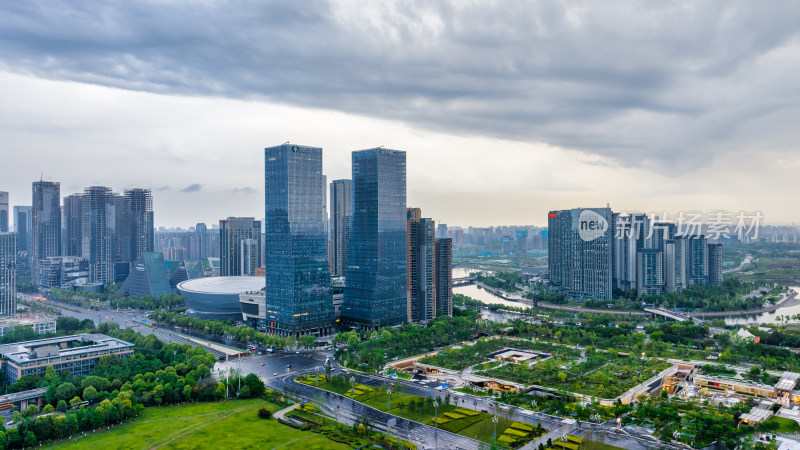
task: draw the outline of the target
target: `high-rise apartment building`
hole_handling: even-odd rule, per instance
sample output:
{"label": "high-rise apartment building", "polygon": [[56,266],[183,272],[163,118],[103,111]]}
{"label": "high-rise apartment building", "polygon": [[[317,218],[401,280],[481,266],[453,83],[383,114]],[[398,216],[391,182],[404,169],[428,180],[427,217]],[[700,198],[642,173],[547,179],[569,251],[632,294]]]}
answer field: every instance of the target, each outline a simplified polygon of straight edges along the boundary
{"label": "high-rise apartment building", "polygon": [[708,243],[708,284],[718,286],[722,284],[722,272],[723,274],[722,265],[723,267],[722,259],[723,243]]}
{"label": "high-rise apartment building", "polygon": [[435,287],[436,295],[435,299],[437,314],[452,316],[453,312],[452,262],[452,240],[448,238],[435,239]]}
{"label": "high-rise apartment building", "polygon": [[330,185],[331,218],[330,221],[330,270],[331,276],[337,277],[345,275],[347,255],[347,248],[351,233],[353,216],[353,185],[352,180],[344,179],[339,180],[334,180]]}
{"label": "high-rise apartment building", "polygon": [[647,248],[639,251],[637,257],[637,290],[640,297],[644,295],[657,295],[662,294],[664,289],[663,268],[663,255],[661,250],[654,248]]}
{"label": "high-rise apartment building", "polygon": [[578,299],[608,299],[612,297],[612,245],[613,233],[609,225],[612,221],[612,214],[610,208],[602,208],[549,211],[548,218],[549,239],[548,244],[548,261],[551,285],[571,298]]}
{"label": "high-rise apartment building", "polygon": [[687,241],[687,256],[686,254],[687,273],[689,284],[696,285],[703,285],[708,284],[709,270],[708,246],[706,237],[703,235],[691,235],[684,237]]}
{"label": "high-rise apartment building", "polygon": [[417,208],[407,208],[407,215],[407,299],[407,308],[408,322],[426,322],[433,319],[436,313],[435,270],[435,224],[430,218],[421,218],[421,210]]}
{"label": "high-rise apartment building", "polygon": [[154,251],[154,220],[152,196],[150,189],[137,188],[124,190],[123,232],[122,230],[123,244],[125,248],[124,257],[119,260],[133,262],[140,260],[143,254]]}
{"label": "high-rise apartment building", "polygon": [[265,149],[265,219],[266,273],[265,303],[266,307],[266,332],[285,336],[295,336],[310,334],[321,336],[332,333],[335,318],[328,266],[327,247],[326,179],[322,172],[322,148],[288,144]]}
{"label": "high-rise apartment building", "polygon": [[341,320],[370,329],[401,324],[407,320],[407,268],[406,171],[406,152],[382,148],[352,152],[352,170],[354,205],[353,226],[348,247],[346,280]]}
{"label": "high-rise apartment building", "polygon": [[17,254],[16,241],[16,233],[0,232],[0,316],[6,317],[15,315],[17,306],[16,289],[16,258]]}
{"label": "high-rise apartment building", "polygon": [[670,239],[665,241],[664,248],[664,279],[665,285],[664,290],[668,293],[681,292],[687,285],[686,259],[687,251],[687,239]]}
{"label": "high-rise apartment building", "polygon": [[60,183],[56,182],[39,181],[32,183],[32,217],[31,272],[35,278],[38,273],[38,260],[53,256],[59,256],[61,252],[61,216],[60,193]]}
{"label": "high-rise apartment building", "polygon": [[[242,241],[250,239],[258,240],[258,250],[256,254],[260,260],[261,251],[260,247],[261,221],[255,219],[251,217],[230,217],[219,222],[220,234],[220,276],[235,276],[248,275],[241,273],[242,263]],[[257,261],[257,267],[260,267],[262,261]]]}
{"label": "high-rise apartment building", "polygon": [[0,191],[0,232],[9,232],[9,220],[10,216],[9,201],[9,193],[4,191]]}

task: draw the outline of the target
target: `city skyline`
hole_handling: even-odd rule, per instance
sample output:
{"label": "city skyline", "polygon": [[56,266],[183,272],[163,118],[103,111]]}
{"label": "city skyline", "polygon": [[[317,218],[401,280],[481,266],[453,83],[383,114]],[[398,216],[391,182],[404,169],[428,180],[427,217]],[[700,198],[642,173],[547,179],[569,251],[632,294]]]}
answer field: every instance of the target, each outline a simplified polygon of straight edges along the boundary
{"label": "city skyline", "polygon": [[[119,4],[86,14],[80,5],[64,4],[36,7],[24,3],[2,6],[5,34],[0,40],[0,91],[6,100],[0,107],[0,137],[8,149],[3,162],[16,169],[3,174],[12,205],[27,205],[26,186],[35,179],[61,180],[63,192],[74,192],[88,184],[152,188],[157,227],[212,223],[223,217],[258,215],[262,201],[260,150],[269,142],[314,142],[327,148],[323,171],[330,180],[348,177],[349,151],[383,145],[408,151],[408,199],[438,222],[463,225],[545,224],[547,211],[565,205],[611,204],[625,209],[761,211],[770,224],[799,223],[798,213],[790,208],[798,157],[800,111],[785,93],[797,91],[798,31],[790,19],[798,6],[774,3],[755,12],[749,3],[724,2],[682,7],[671,5],[516,5],[501,9],[479,5],[373,5],[365,9],[321,2],[315,5],[252,5],[248,15],[211,2],[202,6]],[[216,61],[230,58],[236,70],[220,71]],[[308,32],[301,39],[289,31],[300,22]],[[546,25],[527,26],[531,17],[543,17]],[[371,43],[355,53],[354,41]],[[481,39],[466,31],[477,25]],[[480,215],[460,206],[468,201]],[[388,30],[375,36],[372,25]],[[186,57],[201,51],[205,58]]]}

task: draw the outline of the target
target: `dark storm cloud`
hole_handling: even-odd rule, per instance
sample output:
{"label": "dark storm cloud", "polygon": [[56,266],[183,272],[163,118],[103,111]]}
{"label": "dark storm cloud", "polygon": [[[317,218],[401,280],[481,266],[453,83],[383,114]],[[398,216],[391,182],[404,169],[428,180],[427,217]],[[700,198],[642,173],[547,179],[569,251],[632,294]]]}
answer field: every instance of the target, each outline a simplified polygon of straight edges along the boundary
{"label": "dark storm cloud", "polygon": [[187,193],[200,191],[202,189],[202,185],[200,184],[195,183],[188,186],[180,190],[183,192]]}
{"label": "dark storm cloud", "polygon": [[744,123],[797,104],[792,93],[800,89],[798,43],[800,2],[693,1],[682,2],[398,2],[330,3],[320,0],[298,2],[119,2],[110,6],[75,2],[4,2],[0,8],[0,62],[6,70],[152,92],[262,99],[307,107],[324,108],[400,120],[439,131],[542,142],[597,154],[627,165],[671,162],[678,167],[707,162],[729,149],[734,131]]}

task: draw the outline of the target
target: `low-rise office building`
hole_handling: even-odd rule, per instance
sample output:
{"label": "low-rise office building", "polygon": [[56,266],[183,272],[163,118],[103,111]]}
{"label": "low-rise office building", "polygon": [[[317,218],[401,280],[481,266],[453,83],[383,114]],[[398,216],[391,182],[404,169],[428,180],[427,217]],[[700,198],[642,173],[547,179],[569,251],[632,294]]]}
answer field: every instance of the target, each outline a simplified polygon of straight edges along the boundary
{"label": "low-rise office building", "polygon": [[132,356],[134,344],[101,334],[80,334],[4,345],[0,346],[0,368],[6,375],[9,383],[14,383],[22,377],[28,375],[33,375],[43,377],[48,366],[52,366],[57,372],[68,371],[75,375],[88,375],[104,355],[116,355],[120,358],[128,358]]}
{"label": "low-rise office building", "polygon": [[37,334],[56,333],[56,320],[40,314],[18,314],[16,317],[0,318],[0,336],[3,336],[17,326],[30,326]]}

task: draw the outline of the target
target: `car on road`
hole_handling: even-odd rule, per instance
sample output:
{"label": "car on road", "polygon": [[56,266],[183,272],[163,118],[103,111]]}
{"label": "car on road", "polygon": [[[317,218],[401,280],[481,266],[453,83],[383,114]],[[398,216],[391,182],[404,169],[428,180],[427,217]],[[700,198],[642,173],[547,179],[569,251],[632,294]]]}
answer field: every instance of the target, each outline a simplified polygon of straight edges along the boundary
{"label": "car on road", "polygon": [[273,373],[273,376],[277,377],[279,375],[277,373]]}
{"label": "car on road", "polygon": [[260,366],[264,366],[266,364],[262,363],[261,362]]}

